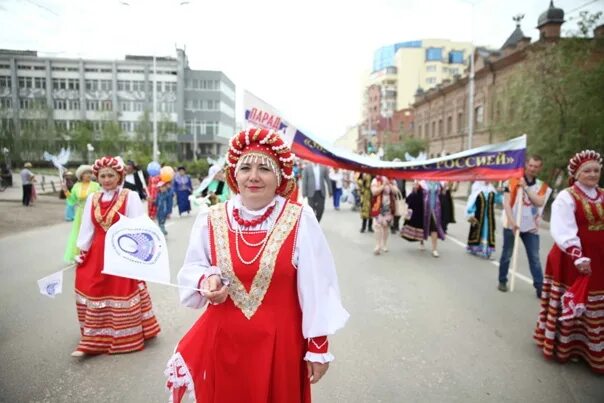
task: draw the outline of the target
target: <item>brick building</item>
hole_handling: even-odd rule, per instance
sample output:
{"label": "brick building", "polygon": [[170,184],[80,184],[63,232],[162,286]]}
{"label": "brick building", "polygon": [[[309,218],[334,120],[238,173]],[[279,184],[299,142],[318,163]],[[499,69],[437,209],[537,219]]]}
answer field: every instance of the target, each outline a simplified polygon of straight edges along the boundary
{"label": "brick building", "polygon": [[[515,18],[516,28],[498,51],[479,47],[474,50],[475,72],[475,92],[473,104],[474,125],[472,147],[503,141],[503,134],[496,131],[496,123],[507,116],[509,107],[506,103],[503,94],[509,81],[522,65],[527,55],[527,50],[542,42],[559,40],[560,36],[560,28],[564,20],[564,11],[554,6],[552,1],[549,8],[539,17],[537,28],[540,32],[539,40],[533,43],[523,33],[520,26],[520,18]],[[414,103],[415,115],[415,136],[424,139],[428,142],[428,153],[430,157],[462,151],[468,147],[468,77],[455,76],[452,80],[446,80],[435,88],[426,91],[418,90]]]}

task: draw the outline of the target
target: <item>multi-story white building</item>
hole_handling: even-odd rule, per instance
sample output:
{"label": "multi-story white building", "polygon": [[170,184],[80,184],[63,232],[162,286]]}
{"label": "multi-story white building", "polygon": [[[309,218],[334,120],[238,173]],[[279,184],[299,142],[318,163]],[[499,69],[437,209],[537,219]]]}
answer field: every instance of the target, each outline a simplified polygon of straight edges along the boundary
{"label": "multi-story white building", "polygon": [[2,133],[10,133],[17,140],[32,128],[38,137],[48,135],[48,142],[56,141],[61,135],[69,140],[69,133],[85,122],[90,123],[97,138],[102,136],[103,127],[110,122],[116,123],[127,138],[134,139],[141,124],[152,121],[154,79],[156,83],[157,122],[171,122],[167,140],[177,144],[177,156],[180,160],[193,158],[193,148],[197,145],[197,156],[217,156],[226,151],[226,145],[235,128],[235,86],[223,72],[190,70],[185,52],[179,49],[176,57],[157,57],[154,64],[153,58],[148,56],[126,56],[124,60],[100,60],[39,57],[35,51],[20,51],[0,50],[0,122],[5,129]]}

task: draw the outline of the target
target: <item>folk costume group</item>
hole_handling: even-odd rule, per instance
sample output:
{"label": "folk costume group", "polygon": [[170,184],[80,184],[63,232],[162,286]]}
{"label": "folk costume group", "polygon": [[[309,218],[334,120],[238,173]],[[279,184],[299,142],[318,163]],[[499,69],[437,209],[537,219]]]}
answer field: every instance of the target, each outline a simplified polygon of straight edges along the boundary
{"label": "folk costume group", "polygon": [[[196,402],[311,402],[310,385],[319,381],[334,358],[329,349],[328,337],[343,327],[350,316],[342,305],[333,256],[312,209],[289,199],[294,187],[294,155],[278,134],[270,130],[254,129],[240,132],[231,139],[223,177],[234,196],[199,213],[191,231],[185,261],[177,277],[181,304],[205,311],[177,345],[165,371],[171,401],[180,402],[186,395]],[[571,158],[568,169],[573,185],[559,194],[552,206],[551,232],[556,243],[548,255],[542,293],[541,308],[534,336],[546,357],[565,361],[581,356],[595,372],[604,373],[604,333],[601,322],[604,312],[604,192],[598,186],[602,164],[600,154],[586,150]],[[73,189],[68,197],[80,204],[81,225],[77,235],[76,304],[81,336],[72,356],[124,353],[142,350],[146,341],[160,332],[145,282],[102,274],[106,231],[123,216],[134,218],[146,213],[138,193],[124,188],[124,165],[120,158],[104,157],[77,173],[83,187],[93,174],[99,181],[100,191]],[[417,199],[401,233],[413,240],[433,239],[433,252],[444,231],[441,205],[445,191],[439,183],[420,183],[412,193]],[[477,240],[467,248],[473,253],[487,257],[493,253],[491,217],[497,193],[489,183],[477,183],[465,211],[471,222],[470,238]],[[376,233],[376,254],[387,250],[387,228],[395,213],[392,198],[396,185],[379,176],[368,187],[372,200],[369,213]]]}
{"label": "folk costume group", "polygon": [[[167,385],[173,401],[180,402],[187,393],[196,402],[311,402],[310,385],[319,381],[334,358],[329,349],[328,337],[344,326],[350,314],[342,307],[334,261],[330,249],[312,210],[289,199],[294,186],[293,154],[277,133],[268,130],[252,129],[238,134],[231,140],[226,162],[225,181],[235,196],[199,214],[192,229],[184,264],[178,275],[181,302],[186,306],[206,310],[177,345],[166,369]],[[89,194],[82,208],[80,229],[77,237],[76,304],[82,337],[71,356],[124,353],[142,350],[146,341],[160,332],[145,282],[103,274],[106,231],[123,216],[134,218],[145,213],[139,194],[123,187],[125,168],[120,158],[105,157],[97,160],[87,172],[97,177],[101,190]]]}

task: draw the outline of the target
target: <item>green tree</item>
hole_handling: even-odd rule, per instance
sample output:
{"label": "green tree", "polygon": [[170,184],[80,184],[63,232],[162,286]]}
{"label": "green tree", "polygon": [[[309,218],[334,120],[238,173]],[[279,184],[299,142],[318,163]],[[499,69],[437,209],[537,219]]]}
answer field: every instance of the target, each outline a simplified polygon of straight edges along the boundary
{"label": "green tree", "polygon": [[139,117],[137,126],[136,127],[136,134],[135,141],[132,148],[138,153],[151,155],[152,151],[152,137],[153,129],[149,111],[145,110],[143,114]]}
{"label": "green tree", "polygon": [[412,137],[407,137],[402,144],[390,145],[386,145],[384,159],[390,161],[396,158],[400,159],[401,161],[405,161],[405,154],[408,153],[415,157],[421,152],[427,150],[427,145],[425,140],[420,139]]}
{"label": "green tree", "polygon": [[89,144],[93,144],[94,140],[92,123],[88,121],[81,121],[75,124],[75,128],[72,128],[70,133],[72,148],[76,151],[82,156],[82,160],[86,160],[88,151],[87,146]]}
{"label": "green tree", "polygon": [[564,169],[570,156],[583,149],[604,150],[604,41],[600,38],[583,38],[599,18],[584,12],[579,23],[580,31],[573,36],[554,42],[537,43],[528,51],[526,60],[512,80],[504,98],[508,113],[500,127],[508,137],[516,136],[520,133],[528,133],[528,152],[540,154],[544,157],[544,172],[546,179],[551,181],[554,175]]}
{"label": "green tree", "polygon": [[104,121],[101,136],[99,143],[99,152],[104,155],[120,155],[124,150],[125,141],[126,141],[124,134],[116,121]]}

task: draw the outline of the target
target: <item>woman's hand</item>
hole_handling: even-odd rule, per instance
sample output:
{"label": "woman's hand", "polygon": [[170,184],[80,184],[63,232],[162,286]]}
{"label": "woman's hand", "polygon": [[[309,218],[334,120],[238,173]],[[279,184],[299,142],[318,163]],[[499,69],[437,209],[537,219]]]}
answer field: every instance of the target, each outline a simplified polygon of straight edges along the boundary
{"label": "woman's hand", "polygon": [[218,275],[214,274],[209,276],[206,280],[202,282],[202,294],[208,299],[210,303],[216,305],[224,302],[228,295],[228,290],[227,286],[222,284],[221,278]]}
{"label": "woman's hand", "polygon": [[591,270],[590,261],[586,261],[576,265],[577,268],[580,274],[585,275],[591,275]]}
{"label": "woman's hand", "polygon": [[313,362],[307,361],[307,365],[308,375],[311,384],[316,384],[324,375],[327,371],[329,367],[329,363],[325,363]]}

